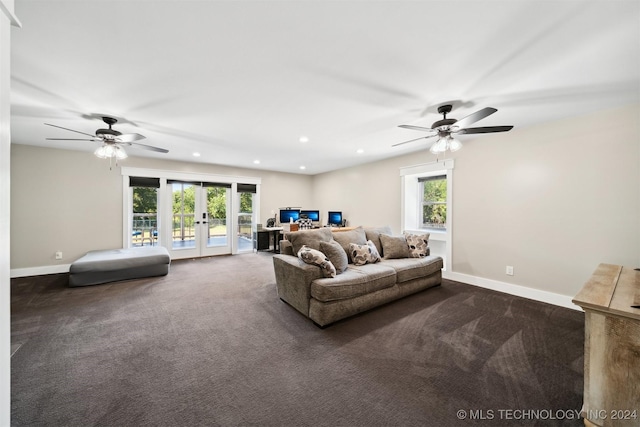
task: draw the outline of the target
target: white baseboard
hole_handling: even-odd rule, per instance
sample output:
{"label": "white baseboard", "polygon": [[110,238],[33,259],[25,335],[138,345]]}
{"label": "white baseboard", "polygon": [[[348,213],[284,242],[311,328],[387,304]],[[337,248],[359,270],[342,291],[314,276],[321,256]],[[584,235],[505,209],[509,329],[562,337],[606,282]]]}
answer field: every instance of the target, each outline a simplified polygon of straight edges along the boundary
{"label": "white baseboard", "polygon": [[456,281],[513,295],[546,303],[575,310],[582,311],[580,307],[572,303],[572,297],[550,292],[527,287],[498,281],[460,273],[443,271],[443,278]]}
{"label": "white baseboard", "polygon": [[33,276],[52,274],[69,273],[70,264],[60,264],[58,265],[44,266],[24,268],[12,269],[10,271],[10,277],[13,278]]}

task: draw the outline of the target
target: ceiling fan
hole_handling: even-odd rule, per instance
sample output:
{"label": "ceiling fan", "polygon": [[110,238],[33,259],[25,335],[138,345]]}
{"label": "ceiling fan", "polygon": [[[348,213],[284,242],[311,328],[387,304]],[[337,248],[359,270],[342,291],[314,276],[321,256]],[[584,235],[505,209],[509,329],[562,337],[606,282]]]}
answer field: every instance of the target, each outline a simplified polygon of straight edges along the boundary
{"label": "ceiling fan", "polygon": [[409,125],[399,125],[399,127],[409,129],[422,131],[431,133],[429,135],[395,144],[394,147],[422,139],[438,137],[438,140],[431,146],[430,151],[435,154],[443,153],[447,151],[456,151],[463,147],[461,142],[453,138],[452,134],[475,134],[501,132],[505,132],[511,130],[514,126],[501,126],[479,127],[468,128],[467,126],[480,120],[496,112],[497,109],[489,107],[484,108],[469,115],[460,120],[452,119],[448,119],[446,115],[452,111],[452,105],[441,105],[438,109],[438,113],[443,114],[443,119],[437,121],[432,124],[431,128]]}
{"label": "ceiling fan", "polygon": [[117,122],[117,118],[105,116],[101,119],[108,125],[108,129],[100,129],[96,130],[95,135],[47,123],[44,124],[50,126],[85,135],[91,138],[45,138],[48,140],[88,141],[97,142],[102,142],[102,145],[96,149],[94,153],[97,157],[123,159],[127,157],[126,153],[123,146],[133,146],[162,153],[168,153],[168,150],[161,148],[139,143],[138,141],[147,137],[137,133],[124,134],[111,128]]}

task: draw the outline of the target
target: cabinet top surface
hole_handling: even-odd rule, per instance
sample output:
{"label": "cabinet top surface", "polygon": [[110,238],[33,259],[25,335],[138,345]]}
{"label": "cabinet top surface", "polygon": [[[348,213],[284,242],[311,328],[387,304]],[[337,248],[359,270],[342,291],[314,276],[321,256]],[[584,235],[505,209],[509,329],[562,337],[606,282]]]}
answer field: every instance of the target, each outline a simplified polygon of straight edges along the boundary
{"label": "cabinet top surface", "polygon": [[596,310],[633,318],[640,320],[640,272],[632,268],[609,264],[600,264],[591,277],[572,301],[584,309]]}

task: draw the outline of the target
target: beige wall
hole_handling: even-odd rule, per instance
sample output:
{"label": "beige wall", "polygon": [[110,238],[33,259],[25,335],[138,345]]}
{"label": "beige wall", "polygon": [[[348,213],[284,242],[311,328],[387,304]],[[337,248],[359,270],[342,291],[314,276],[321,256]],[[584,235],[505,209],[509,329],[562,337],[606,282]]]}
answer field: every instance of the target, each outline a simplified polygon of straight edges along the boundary
{"label": "beige wall", "polygon": [[322,221],[326,223],[327,210],[335,210],[342,211],[350,226],[355,225],[374,226],[389,225],[394,233],[401,233],[401,216],[400,167],[428,162],[431,156],[415,154],[402,156],[327,173],[315,175],[313,185],[314,199],[317,207],[321,209]]}
{"label": "beige wall", "polygon": [[[122,247],[122,178],[119,167],[109,171],[108,161],[99,159],[89,152],[60,150],[13,144],[11,150],[11,216],[11,268],[15,269],[68,264],[90,250]],[[271,216],[271,211],[281,206],[311,205],[311,177],[307,176],[210,165],[130,157],[123,164],[133,167],[200,173],[258,177],[262,179],[260,204],[262,221]],[[63,251],[63,260],[55,260],[55,251]]]}
{"label": "beige wall", "polygon": [[[590,116],[564,120],[542,126],[515,130],[507,134],[483,138],[468,144],[461,155],[457,156],[454,178],[453,248],[453,271],[502,281],[571,296],[575,295],[600,262],[606,262],[640,267],[640,127],[638,119],[640,110],[637,106]],[[514,277],[505,276],[506,264],[514,267]]]}
{"label": "beige wall", "polygon": [[[640,267],[640,109],[636,106],[534,127],[515,129],[509,133],[465,138],[464,149],[454,154],[452,271],[569,296],[574,296],[601,261]],[[390,225],[395,232],[401,232],[399,167],[436,161],[429,152],[425,151],[316,176],[313,185],[316,204],[325,212],[328,208],[343,210],[351,224]],[[506,265],[514,266],[514,276],[505,276]]]}

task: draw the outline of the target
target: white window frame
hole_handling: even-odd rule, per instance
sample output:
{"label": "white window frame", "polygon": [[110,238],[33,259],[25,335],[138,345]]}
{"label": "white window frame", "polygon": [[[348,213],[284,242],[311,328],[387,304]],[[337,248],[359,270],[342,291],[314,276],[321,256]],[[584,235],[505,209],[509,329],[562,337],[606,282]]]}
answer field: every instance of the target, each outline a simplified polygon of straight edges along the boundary
{"label": "white window frame", "polygon": [[[441,161],[404,167],[400,168],[401,184],[401,227],[403,231],[421,233],[430,232],[430,240],[442,242],[446,245],[444,260],[446,271],[452,264],[452,241],[453,229],[452,225],[453,211],[453,181],[454,159],[449,159]],[[418,178],[445,175],[447,180],[447,217],[444,231],[422,228],[422,204],[423,196],[420,192],[421,186]]]}

